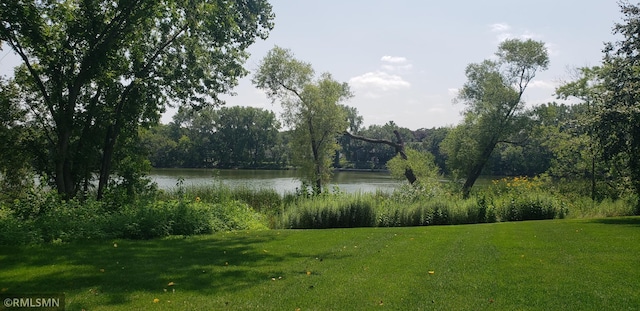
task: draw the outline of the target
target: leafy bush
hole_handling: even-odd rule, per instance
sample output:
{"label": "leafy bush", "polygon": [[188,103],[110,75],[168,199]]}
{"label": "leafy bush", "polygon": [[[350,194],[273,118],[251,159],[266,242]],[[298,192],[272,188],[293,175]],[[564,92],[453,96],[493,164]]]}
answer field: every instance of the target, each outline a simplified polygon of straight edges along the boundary
{"label": "leafy bush", "polygon": [[[64,242],[84,240],[124,238],[131,239],[148,239],[173,235],[191,235],[222,231],[266,228],[264,216],[256,212],[245,203],[233,200],[220,203],[189,202],[184,200],[157,201],[149,203],[143,199],[121,206],[115,211],[112,204],[88,200],[82,202],[75,200],[66,201],[58,200],[56,195],[44,194],[40,196],[33,196],[28,200],[17,200],[12,204],[0,205],[0,244],[25,244],[45,242]],[[33,198],[45,198],[45,201],[38,201]]]}
{"label": "leafy bush", "polygon": [[0,245],[14,244],[19,245],[32,244],[41,242],[41,237],[38,235],[32,220],[27,220],[19,219],[12,210],[6,206],[0,205]]}
{"label": "leafy bush", "polygon": [[88,201],[81,203],[75,199],[68,201],[62,201],[54,204],[38,217],[34,218],[35,225],[39,232],[40,236],[44,242],[61,241],[66,241],[90,239],[101,239],[110,237],[105,231],[106,221],[109,219],[103,216],[105,212],[101,203],[94,201]]}

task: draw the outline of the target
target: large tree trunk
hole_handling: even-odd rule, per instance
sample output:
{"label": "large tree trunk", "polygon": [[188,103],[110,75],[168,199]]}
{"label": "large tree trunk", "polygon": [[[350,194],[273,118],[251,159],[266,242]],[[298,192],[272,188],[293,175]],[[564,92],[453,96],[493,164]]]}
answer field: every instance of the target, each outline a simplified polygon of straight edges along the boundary
{"label": "large tree trunk", "polygon": [[314,194],[322,194],[322,173],[320,159],[319,144],[315,137],[315,131],[311,119],[307,119],[309,133],[311,140],[311,146],[314,164],[314,171],[315,177],[314,184],[312,185]]}
{"label": "large tree trunk", "polygon": [[75,181],[73,177],[72,165],[70,157],[69,145],[71,133],[64,125],[59,131],[54,162],[55,162],[55,180],[58,193],[66,200],[74,197],[76,192],[75,187]]}
{"label": "large tree trunk", "polygon": [[[346,131],[342,134],[353,139],[359,140],[371,143],[378,144],[385,144],[395,148],[396,154],[400,154],[401,157],[405,160],[409,159],[408,158],[405,152],[404,142],[398,131],[394,130],[397,142],[392,141],[383,139],[376,139],[355,135]],[[406,168],[404,174],[407,179],[409,183],[413,185],[417,180],[417,178],[411,168]]]}
{"label": "large tree trunk", "polygon": [[490,142],[490,143],[483,151],[480,157],[469,172],[467,173],[467,177],[463,186],[462,191],[464,199],[469,198],[471,189],[481,174],[484,167],[494,149],[498,142],[494,140]]}
{"label": "large tree trunk", "polygon": [[113,156],[113,151],[114,151],[117,133],[115,133],[113,126],[109,126],[106,134],[102,158],[100,164],[100,169],[98,186],[97,193],[97,200],[102,200],[106,187],[108,183],[111,171],[111,164]]}

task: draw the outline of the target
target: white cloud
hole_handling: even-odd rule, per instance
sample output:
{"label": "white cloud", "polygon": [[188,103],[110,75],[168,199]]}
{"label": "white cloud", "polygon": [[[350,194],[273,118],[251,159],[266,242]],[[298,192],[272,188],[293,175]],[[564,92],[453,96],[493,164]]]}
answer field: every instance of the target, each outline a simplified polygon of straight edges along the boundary
{"label": "white cloud", "polygon": [[385,55],[380,58],[383,63],[380,67],[385,71],[408,71],[412,69],[413,65],[409,63],[407,57]]}
{"label": "white cloud", "polygon": [[385,55],[379,59],[382,63],[379,70],[367,72],[361,75],[353,77],[348,81],[350,85],[366,97],[373,98],[378,98],[382,96],[382,93],[397,90],[410,88],[411,84],[398,74],[405,73],[411,70],[413,66],[406,57]]}
{"label": "white cloud", "polygon": [[369,72],[356,77],[352,77],[349,81],[350,84],[357,88],[367,88],[371,87],[380,89],[384,91],[402,89],[410,87],[410,83],[406,81],[401,77],[397,75],[390,74],[382,71],[376,71],[374,72]]}
{"label": "white cloud", "polygon": [[448,91],[448,95],[454,97],[458,96],[459,90],[458,88],[448,88],[447,91]]}
{"label": "white cloud", "polygon": [[385,55],[386,56],[382,56],[380,60],[384,62],[395,64],[407,63],[407,59],[404,57],[393,56]]}
{"label": "white cloud", "polygon": [[498,32],[502,33],[506,32],[511,29],[511,26],[505,23],[497,23],[490,25],[492,33],[493,32]]}
{"label": "white cloud", "polygon": [[508,39],[518,38],[523,40],[532,39],[538,39],[542,37],[541,35],[533,33],[525,29],[521,34],[517,35],[511,32],[510,31],[512,27],[505,23],[496,23],[489,26],[491,31],[492,32],[497,33],[496,36],[498,42],[502,42]]}

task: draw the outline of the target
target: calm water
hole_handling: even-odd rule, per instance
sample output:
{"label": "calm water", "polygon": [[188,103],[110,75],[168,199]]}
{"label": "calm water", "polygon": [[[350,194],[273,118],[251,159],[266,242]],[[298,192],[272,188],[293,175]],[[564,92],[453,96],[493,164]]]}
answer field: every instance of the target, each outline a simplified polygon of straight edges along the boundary
{"label": "calm water", "polygon": [[[231,187],[245,186],[254,189],[273,189],[281,194],[294,191],[300,186],[300,182],[297,178],[297,171],[291,170],[223,170],[201,169],[155,169],[150,172],[149,177],[158,184],[160,189],[174,189],[182,177],[184,186],[205,185],[220,182]],[[389,174],[384,172],[335,172],[330,187],[336,186],[342,191],[351,193],[358,192],[374,192],[378,190],[389,192],[399,186],[400,182],[391,178]]]}

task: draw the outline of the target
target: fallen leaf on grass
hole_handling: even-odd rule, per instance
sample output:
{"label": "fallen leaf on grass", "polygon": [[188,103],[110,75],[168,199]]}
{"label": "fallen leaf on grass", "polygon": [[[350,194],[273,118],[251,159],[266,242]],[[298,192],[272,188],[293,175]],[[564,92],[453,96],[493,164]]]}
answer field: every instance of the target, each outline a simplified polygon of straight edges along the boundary
{"label": "fallen leaf on grass", "polygon": [[431,275],[435,274],[435,271],[428,271],[428,274]]}
{"label": "fallen leaf on grass", "polygon": [[156,297],[153,301],[153,303],[158,303],[160,300],[157,298]]}
{"label": "fallen leaf on grass", "polygon": [[169,281],[168,286],[173,286],[174,284],[174,282],[170,282]]}

